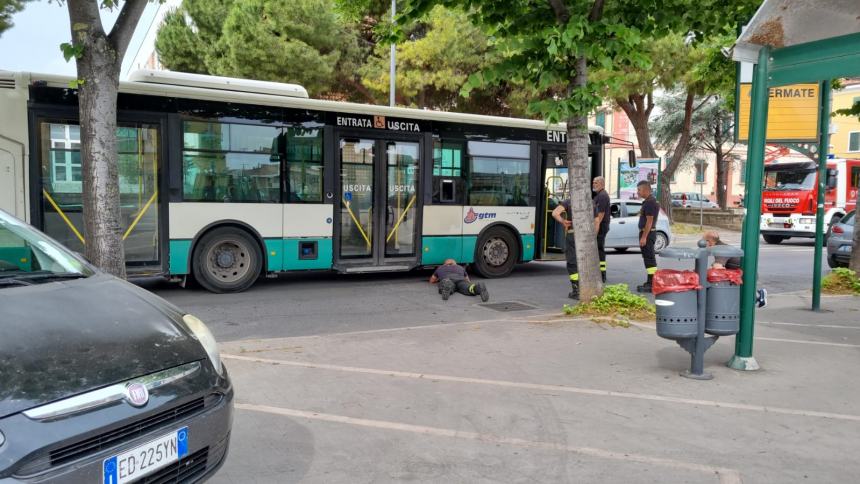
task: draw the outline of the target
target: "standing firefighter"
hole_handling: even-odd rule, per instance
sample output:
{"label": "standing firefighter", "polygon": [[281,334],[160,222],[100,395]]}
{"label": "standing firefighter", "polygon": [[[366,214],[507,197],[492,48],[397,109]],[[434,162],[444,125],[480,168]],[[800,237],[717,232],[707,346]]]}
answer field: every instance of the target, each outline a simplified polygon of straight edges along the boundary
{"label": "standing firefighter", "polygon": [[605,242],[610,226],[610,207],[611,205],[609,196],[605,189],[605,179],[601,176],[593,178],[592,187],[596,194],[593,200],[595,233],[597,234],[597,243],[602,281],[607,283],[607,266],[606,259]]}
{"label": "standing firefighter", "polygon": [[657,263],[654,248],[656,237],[656,226],[660,210],[659,204],[653,194],[650,183],[644,180],[637,183],[637,192],[640,198],[644,200],[640,213],[638,225],[639,231],[639,242],[643,259],[647,274],[647,281],[636,289],[640,292],[652,292],[652,281],[657,269]]}
{"label": "standing firefighter", "polygon": [[[595,231],[597,235],[598,248],[600,259],[600,265],[603,281],[606,282],[605,237],[609,230],[610,218],[610,199],[604,188],[605,182],[603,177],[596,177],[593,181],[593,188],[597,193],[593,200]],[[553,218],[559,223],[563,225],[566,231],[566,243],[565,250],[566,264],[571,284],[571,291],[568,297],[572,299],[579,299],[579,276],[575,240],[570,219],[570,199],[565,199],[552,212]]]}

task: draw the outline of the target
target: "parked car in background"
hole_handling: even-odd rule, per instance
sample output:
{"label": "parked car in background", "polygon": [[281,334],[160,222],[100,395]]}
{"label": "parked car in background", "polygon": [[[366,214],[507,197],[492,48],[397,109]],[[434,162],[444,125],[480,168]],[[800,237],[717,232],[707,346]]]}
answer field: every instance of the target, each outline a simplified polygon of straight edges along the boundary
{"label": "parked car in background", "polygon": [[[639,215],[642,205],[642,200],[628,200],[612,199],[611,204],[611,211],[610,230],[607,236],[605,247],[614,249],[618,252],[624,252],[629,248],[639,248],[639,232],[638,225]],[[669,246],[673,237],[667,215],[661,210],[656,229],[657,233],[655,244],[655,251],[659,252]]]}
{"label": "parked car in background", "polygon": [[693,208],[719,208],[718,204],[703,196],[699,193],[693,192],[681,192],[677,193],[672,193],[672,207]]}
{"label": "parked car in background", "polygon": [[828,265],[832,268],[848,266],[853,249],[853,234],[855,227],[856,215],[856,211],[851,211],[830,227],[828,231],[827,244],[827,259]]}
{"label": "parked car in background", "polygon": [[141,288],[104,273],[32,227],[0,210],[0,482],[116,483],[134,482],[197,482],[213,474],[226,459],[232,423],[233,389],[213,336],[202,321]]}

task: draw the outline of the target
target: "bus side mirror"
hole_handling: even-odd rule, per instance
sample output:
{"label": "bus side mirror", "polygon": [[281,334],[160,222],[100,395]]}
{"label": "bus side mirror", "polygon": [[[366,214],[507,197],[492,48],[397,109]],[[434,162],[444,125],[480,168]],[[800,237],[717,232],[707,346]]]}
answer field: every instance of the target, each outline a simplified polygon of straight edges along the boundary
{"label": "bus side mirror", "polygon": [[636,165],[636,155],[635,150],[628,150],[628,166],[632,168],[637,166]]}
{"label": "bus side mirror", "polygon": [[827,189],[835,189],[838,184],[838,171],[835,169],[827,169],[827,174],[826,185]]}

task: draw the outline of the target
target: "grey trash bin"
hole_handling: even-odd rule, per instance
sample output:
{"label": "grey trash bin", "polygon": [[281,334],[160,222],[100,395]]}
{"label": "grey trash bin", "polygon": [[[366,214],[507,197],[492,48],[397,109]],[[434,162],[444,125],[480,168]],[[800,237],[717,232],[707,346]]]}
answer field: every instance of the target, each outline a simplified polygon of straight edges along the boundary
{"label": "grey trash bin", "polygon": [[691,290],[682,292],[667,292],[655,296],[656,312],[656,324],[657,334],[661,337],[674,340],[692,338],[697,336],[698,328],[697,290]]}
{"label": "grey trash bin", "polygon": [[711,283],[707,290],[707,303],[705,327],[705,332],[712,335],[721,336],[733,335],[738,333],[739,329],[740,297],[740,286],[727,281]]}

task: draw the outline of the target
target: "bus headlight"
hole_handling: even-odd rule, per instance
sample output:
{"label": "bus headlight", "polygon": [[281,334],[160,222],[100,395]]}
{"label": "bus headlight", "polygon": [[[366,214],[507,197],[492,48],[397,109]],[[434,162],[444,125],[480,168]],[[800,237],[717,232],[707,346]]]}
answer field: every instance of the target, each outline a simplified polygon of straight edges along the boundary
{"label": "bus headlight", "polygon": [[183,318],[183,320],[195,338],[200,342],[207,354],[211,363],[218,374],[222,376],[222,365],[217,342],[209,329],[200,319],[190,314],[186,314]]}

